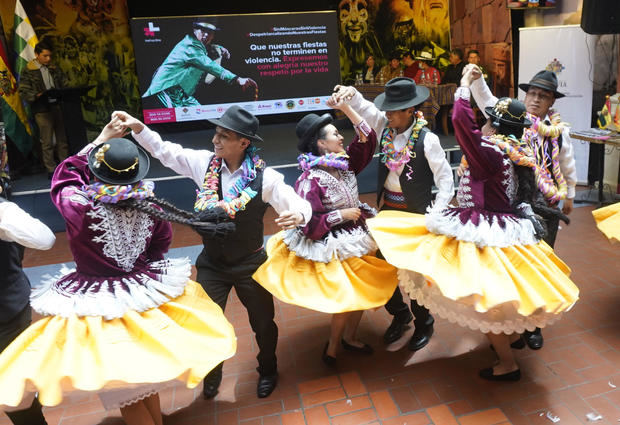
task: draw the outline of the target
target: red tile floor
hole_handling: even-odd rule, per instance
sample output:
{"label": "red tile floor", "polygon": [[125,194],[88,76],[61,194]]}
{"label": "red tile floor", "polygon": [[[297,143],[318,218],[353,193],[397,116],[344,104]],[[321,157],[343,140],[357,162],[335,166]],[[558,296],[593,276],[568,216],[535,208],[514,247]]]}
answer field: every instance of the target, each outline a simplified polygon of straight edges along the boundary
{"label": "red tile floor", "polygon": [[[573,211],[571,224],[560,231],[556,248],[559,255],[572,267],[574,280],[581,289],[581,300],[561,320],[544,330],[545,344],[541,351],[522,350],[517,352],[523,376],[518,383],[490,383],[477,378],[477,370],[494,362],[494,357],[483,335],[439,319],[430,345],[415,355],[404,347],[412,331],[391,346],[384,347],[381,336],[391,320],[383,308],[365,313],[360,328],[360,338],[375,347],[375,355],[366,357],[344,352],[339,355],[338,367],[333,370],[322,363],[320,356],[328,334],[330,316],[276,301],[276,318],[280,331],[278,348],[280,384],[268,399],[256,398],[256,344],[244,309],[233,293],[225,314],[235,327],[238,338],[237,356],[225,363],[223,385],[215,401],[203,401],[200,386],[192,390],[181,387],[170,388],[160,393],[165,424],[219,425],[368,424],[401,425],[449,424],[474,425],[509,424],[553,424],[549,417],[559,417],[561,425],[590,423],[586,415],[591,412],[603,416],[596,424],[619,424],[620,417],[620,359],[620,244],[612,245],[596,230],[591,214],[592,206],[582,206]],[[122,424],[119,411],[104,412],[97,396],[67,398],[63,404],[43,410],[50,425]],[[25,267],[72,260],[63,234],[58,234],[57,246],[50,252],[27,252]],[[173,247],[197,245],[201,242],[191,232],[177,225]],[[272,211],[266,219],[266,235],[276,232]],[[374,195],[365,195],[363,200],[372,202]],[[9,424],[3,415],[0,425]]]}

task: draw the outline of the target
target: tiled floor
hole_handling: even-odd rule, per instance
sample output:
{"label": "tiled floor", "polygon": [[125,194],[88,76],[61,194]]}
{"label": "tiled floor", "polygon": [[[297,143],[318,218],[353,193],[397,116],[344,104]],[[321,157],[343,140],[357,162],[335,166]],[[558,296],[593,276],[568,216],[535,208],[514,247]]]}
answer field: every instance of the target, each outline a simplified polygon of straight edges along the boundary
{"label": "tiled floor", "polygon": [[[494,356],[482,334],[438,320],[431,344],[415,355],[404,347],[412,330],[401,340],[386,348],[380,338],[390,319],[383,308],[365,313],[360,329],[360,338],[375,347],[376,354],[367,357],[341,352],[337,369],[330,369],[321,362],[320,356],[328,334],[330,316],[276,301],[276,318],[280,331],[278,351],[281,380],[275,392],[267,399],[256,399],[256,344],[243,307],[234,295],[225,313],[235,327],[238,338],[238,353],[226,363],[221,391],[215,401],[202,401],[200,387],[192,390],[181,387],[170,388],[160,393],[166,424],[219,425],[368,424],[401,425],[422,425],[553,424],[552,417],[560,417],[560,424],[587,424],[587,413],[601,414],[598,424],[619,424],[620,417],[620,360],[620,245],[612,245],[596,230],[591,214],[592,206],[574,209],[571,224],[560,231],[556,251],[573,269],[572,277],[581,289],[581,300],[562,320],[544,330],[545,347],[537,352],[526,349],[517,353],[523,376],[519,383],[490,383],[477,378],[477,370],[493,362]],[[96,396],[67,398],[61,406],[44,409],[49,425],[123,424],[118,411],[104,412]],[[63,234],[59,234],[57,244],[52,252],[26,252],[25,267],[72,260]],[[183,228],[175,227],[174,247],[200,244],[199,238]],[[275,232],[272,212],[266,219],[266,234]],[[364,200],[372,202],[373,195],[366,195]],[[4,416],[0,425],[9,424]]]}

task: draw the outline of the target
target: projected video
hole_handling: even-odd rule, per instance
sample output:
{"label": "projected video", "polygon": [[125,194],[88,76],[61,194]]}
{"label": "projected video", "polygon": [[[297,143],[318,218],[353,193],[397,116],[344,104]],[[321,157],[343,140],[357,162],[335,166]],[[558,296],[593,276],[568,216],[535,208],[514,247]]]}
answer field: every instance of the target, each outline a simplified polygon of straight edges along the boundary
{"label": "projected video", "polygon": [[325,102],[340,79],[339,52],[336,11],[319,12],[176,17],[170,18],[133,18],[131,24],[145,124],[196,120],[218,117],[232,104],[237,104],[257,115],[272,114],[328,109]]}

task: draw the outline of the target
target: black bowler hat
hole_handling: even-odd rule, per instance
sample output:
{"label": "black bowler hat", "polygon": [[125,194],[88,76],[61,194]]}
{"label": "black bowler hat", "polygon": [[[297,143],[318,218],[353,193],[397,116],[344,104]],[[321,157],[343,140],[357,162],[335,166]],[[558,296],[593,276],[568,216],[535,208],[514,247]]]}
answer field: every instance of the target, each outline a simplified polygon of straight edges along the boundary
{"label": "black bowler hat", "polygon": [[485,110],[486,114],[489,115],[494,123],[502,124],[514,127],[528,127],[532,125],[532,122],[526,118],[526,109],[524,104],[519,100],[506,97],[499,99],[493,107],[486,107]]}
{"label": "black bowler hat", "polygon": [[253,141],[259,142],[263,142],[263,140],[260,136],[256,134],[259,126],[259,121],[253,114],[237,105],[231,105],[219,119],[209,119],[208,121],[216,125],[235,132]]}
{"label": "black bowler hat", "polygon": [[150,163],[149,158],[145,151],[129,140],[122,138],[113,138],[94,148],[89,154],[88,163],[89,168],[94,175],[100,180],[107,184],[124,185],[133,184],[138,182],[144,178],[148,172]]}
{"label": "black bowler hat", "polygon": [[375,98],[374,103],[381,111],[391,111],[405,109],[423,103],[429,97],[430,93],[428,88],[423,86],[417,86],[412,78],[405,77],[397,77],[387,82],[385,86],[385,92],[379,95]]}
{"label": "black bowler hat", "polygon": [[320,129],[326,125],[334,122],[332,117],[328,112],[320,116],[316,114],[312,113],[304,116],[298,123],[296,127],[296,134],[299,140],[298,147],[303,145],[303,142],[307,141]]}
{"label": "black bowler hat", "polygon": [[519,84],[519,88],[527,93],[530,87],[537,87],[545,90],[550,91],[554,94],[555,98],[561,98],[565,96],[564,94],[557,91],[558,84],[558,80],[556,74],[551,71],[544,70],[539,72],[531,79],[529,83],[525,83]]}

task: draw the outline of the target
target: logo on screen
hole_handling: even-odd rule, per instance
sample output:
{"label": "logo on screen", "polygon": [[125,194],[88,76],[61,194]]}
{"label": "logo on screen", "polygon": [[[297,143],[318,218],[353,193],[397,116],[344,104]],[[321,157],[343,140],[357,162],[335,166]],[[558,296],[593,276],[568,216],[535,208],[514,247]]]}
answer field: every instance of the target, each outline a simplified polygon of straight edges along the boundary
{"label": "logo on screen", "polygon": [[149,22],[148,25],[148,27],[144,28],[144,32],[145,36],[153,37],[155,36],[155,32],[159,32],[161,28],[154,26],[155,25],[151,22]]}
{"label": "logo on screen", "polygon": [[226,110],[222,107],[218,107],[217,110],[218,113],[222,113]]}
{"label": "logo on screen", "polygon": [[321,103],[321,99],[319,98],[315,98],[315,102],[316,104],[320,104]]}
{"label": "logo on screen", "polygon": [[282,102],[278,101],[277,100],[274,104],[275,108],[277,109],[281,109],[283,106]]}
{"label": "logo on screen", "polygon": [[300,106],[304,104],[304,100],[303,99],[299,99],[299,101],[298,102]]}
{"label": "logo on screen", "polygon": [[286,103],[286,107],[289,109],[293,109],[295,106],[295,104],[293,100],[288,100]]}
{"label": "logo on screen", "polygon": [[545,70],[551,71],[557,74],[560,74],[565,68],[565,66],[556,58],[555,58],[546,66]]}

